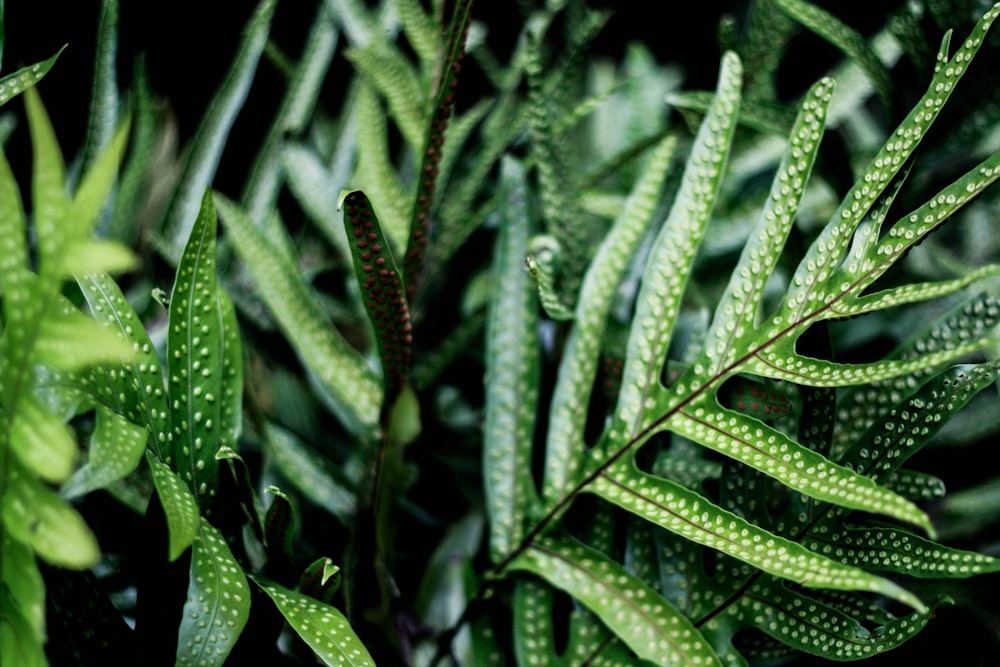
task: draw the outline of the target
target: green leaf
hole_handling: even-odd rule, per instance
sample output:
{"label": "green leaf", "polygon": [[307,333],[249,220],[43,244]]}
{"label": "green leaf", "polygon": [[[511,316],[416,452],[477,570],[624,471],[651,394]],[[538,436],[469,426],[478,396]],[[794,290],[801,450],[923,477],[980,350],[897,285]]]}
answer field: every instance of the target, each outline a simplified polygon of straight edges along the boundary
{"label": "green leaf", "polygon": [[99,408],[97,412],[96,425],[89,444],[87,463],[75,472],[71,478],[63,485],[61,492],[64,497],[73,498],[81,496],[94,490],[104,488],[113,482],[126,476],[136,469],[142,459],[148,433],[143,427],[134,425],[128,419],[105,408]]}
{"label": "green leaf", "polygon": [[307,566],[300,578],[299,589],[302,593],[325,604],[331,604],[335,594],[339,588],[341,581],[341,572],[339,566],[335,565],[331,559],[323,557]]}
{"label": "green leaf", "polygon": [[189,488],[170,468],[153,454],[147,450],[146,458],[151,470],[154,484],[165,514],[168,528],[169,544],[169,560],[174,561],[192,544],[198,533],[200,519],[196,500]]}
{"label": "green leaf", "polygon": [[225,394],[231,369],[223,367],[225,334],[220,314],[216,270],[216,220],[211,191],[205,190],[202,206],[178,267],[170,302],[167,344],[167,366],[171,401],[172,467],[189,485],[201,510],[207,511],[218,487],[218,462],[215,456],[220,447],[229,443],[222,420],[223,406],[230,398]]}
{"label": "green leaf", "polygon": [[964,578],[988,572],[1000,571],[1000,559],[994,558],[965,550],[948,547],[896,528],[871,527],[850,529],[835,532],[814,530],[803,540],[803,544],[814,551],[825,554],[847,564],[871,570],[899,573],[922,578]]}
{"label": "green leaf", "polygon": [[9,444],[11,450],[22,464],[34,474],[49,482],[64,482],[72,473],[77,457],[77,447],[74,435],[58,416],[36,397],[26,393],[21,396],[9,427]]}
{"label": "green leaf", "polygon": [[406,204],[410,199],[402,185],[390,155],[390,148],[386,125],[386,115],[371,86],[362,84],[357,87],[357,164],[351,180],[365,190],[378,205],[383,228],[399,252],[405,252],[405,244],[408,232],[408,213]]}
{"label": "green leaf", "polygon": [[539,355],[536,334],[538,318],[530,279],[524,269],[523,258],[528,246],[530,233],[527,206],[526,176],[523,167],[513,158],[505,157],[501,169],[501,221],[500,236],[495,249],[495,288],[491,297],[487,324],[486,359],[487,386],[483,459],[484,480],[490,526],[490,554],[495,561],[504,558],[522,537],[524,520],[528,509],[536,495],[531,473],[532,447],[539,378]]}
{"label": "green leaf", "polygon": [[34,204],[34,222],[38,238],[38,275],[44,277],[59,277],[62,253],[67,243],[77,239],[75,226],[89,222],[73,220],[68,215],[69,203],[65,190],[65,167],[53,127],[36,90],[32,88],[25,94],[25,106],[31,132],[31,140],[33,151],[32,188],[32,200]]}
{"label": "green leaf", "polygon": [[216,201],[223,224],[238,253],[246,263],[263,298],[291,343],[331,397],[346,427],[358,434],[372,434],[377,423],[382,397],[378,380],[359,354],[330,323],[324,311],[299,275],[297,269],[283,258],[272,253],[270,245],[245,214],[234,203],[216,193]]}
{"label": "green leaf", "polygon": [[234,122],[245,102],[260,58],[266,45],[277,0],[261,0],[246,24],[238,51],[221,85],[210,104],[194,138],[192,152],[188,158],[176,193],[168,211],[165,229],[165,239],[173,249],[170,253],[179,257],[181,241],[190,236],[191,227],[194,223],[203,193],[211,184]]}
{"label": "green leaf", "polygon": [[629,339],[627,356],[615,419],[619,425],[611,434],[613,440],[640,432],[650,420],[641,418],[641,407],[652,388],[658,385],[663,362],[680,307],[683,290],[692,266],[694,257],[715,201],[736,122],[739,105],[739,82],[742,70],[736,55],[729,53],[724,56],[717,96],[697,135],[682,178],[682,183],[666,220],[657,236],[645,269]]}
{"label": "green leaf", "polygon": [[47,667],[48,663],[45,654],[42,641],[34,636],[31,624],[23,615],[11,599],[6,589],[0,591],[0,617],[3,621],[0,625],[0,651],[6,660],[21,667]]}
{"label": "green leaf", "polygon": [[316,103],[337,47],[339,35],[329,7],[324,3],[319,3],[309,34],[305,41],[299,61],[291,77],[284,97],[254,162],[244,192],[244,199],[250,218],[260,221],[274,208],[285,171],[281,168],[281,157],[285,147],[285,136],[301,133],[311,116],[315,113]]}
{"label": "green leaf", "polygon": [[163,373],[155,347],[137,315],[113,279],[105,274],[86,274],[77,277],[77,282],[95,319],[127,343],[131,353],[120,366],[111,364],[93,368],[86,382],[94,388],[95,398],[136,424],[144,426],[148,433],[148,445],[158,458],[169,454],[169,404],[165,390]]}
{"label": "green leaf", "polygon": [[39,481],[15,461],[8,461],[7,487],[0,513],[4,526],[14,539],[29,545],[36,554],[48,563],[68,568],[81,569],[91,567],[98,562],[100,555],[98,544],[82,517],[62,498]]}
{"label": "green leaf", "polygon": [[530,571],[570,594],[597,616],[640,657],[660,665],[722,665],[721,661],[690,620],[624,568],[599,552],[565,539],[545,538],[532,544],[511,563],[513,568]]}
{"label": "green leaf", "polygon": [[324,664],[332,666],[348,666],[357,667],[374,665],[374,661],[341,612],[335,608],[278,585],[257,577],[250,577],[271,599],[292,628],[310,647]]}
{"label": "green leaf", "polygon": [[132,351],[129,345],[97,322],[78,311],[64,299],[58,298],[53,300],[40,325],[34,349],[34,361],[67,371],[77,371],[100,362],[126,360]]}
{"label": "green leaf", "polygon": [[794,581],[806,587],[872,591],[897,599],[919,611],[925,607],[916,597],[890,581],[877,577],[857,568],[848,567],[813,552],[793,541],[773,534],[713,504],[700,495],[671,481],[643,473],[634,467],[621,463],[599,474],[588,489],[610,502],[687,539],[723,552],[768,573]]}
{"label": "green leaf", "polygon": [[66,46],[62,46],[57,53],[45,60],[20,69],[12,73],[0,78],[0,106],[36,84],[49,72]]}
{"label": "green leaf", "polygon": [[[0,626],[5,625],[9,616],[15,614],[22,618],[30,630],[22,639],[27,640],[29,637],[40,644],[44,642],[46,636],[45,623],[45,585],[31,549],[27,544],[13,538],[7,530],[2,537],[2,544],[0,550],[0,569],[4,574],[0,608],[7,607],[0,615],[5,620]],[[3,655],[9,655],[6,648]]]}
{"label": "green leaf", "polygon": [[111,140],[115,130],[120,102],[117,83],[117,59],[119,24],[119,0],[103,0],[101,4],[93,69],[94,73],[91,93],[91,109],[82,161],[85,169],[89,167],[99,153],[103,151]]}
{"label": "green leaf", "polygon": [[[107,203],[108,197],[117,180],[118,171],[129,135],[130,123],[126,121],[120,124],[117,129],[110,127],[102,131],[108,136],[101,140],[100,152],[92,156],[85,172],[72,200],[70,215],[89,231]],[[114,121],[108,119],[96,122],[108,124]],[[114,110],[105,109],[104,113],[114,114]]]}
{"label": "green leaf", "polygon": [[348,58],[358,69],[378,92],[386,99],[390,114],[409,146],[415,151],[420,149],[426,115],[424,109],[426,101],[424,93],[425,88],[420,84],[418,75],[400,51],[392,46],[380,41],[373,41],[363,49],[351,49],[346,54]]}
{"label": "green leaf", "polygon": [[36,91],[32,89],[26,93],[25,102],[31,133],[34,156],[32,190],[35,207],[35,225],[38,233],[39,275],[62,279],[76,271],[98,271],[127,268],[135,262],[127,250],[116,244],[107,245],[89,240],[89,236],[117,176],[118,167],[128,134],[127,122],[120,127],[107,148],[84,175],[72,200],[67,197],[63,160],[52,125]]}
{"label": "green leaf", "polygon": [[824,604],[775,584],[757,585],[751,595],[745,596],[743,603],[754,626],[787,645],[817,656],[840,661],[856,660],[882,653],[898,646],[918,633],[931,618],[935,608],[942,603],[938,599],[928,608],[885,623],[872,632],[863,627],[855,620]]}
{"label": "green leaf", "polygon": [[418,0],[397,0],[396,5],[405,32],[409,42],[425,67],[432,65],[438,58],[439,52],[442,47],[440,29],[430,15],[426,13]]}
{"label": "green leaf", "polygon": [[780,8],[793,18],[835,46],[858,64],[868,77],[885,105],[891,108],[892,79],[889,72],[862,34],[852,29],[828,12],[810,3],[799,0],[774,0],[774,4]]}
{"label": "green leaf", "polygon": [[238,639],[249,618],[251,598],[245,575],[233,556],[221,533],[203,518],[193,545],[189,585],[179,630],[176,665],[222,666]]}
{"label": "green leaf", "polygon": [[[20,189],[5,155],[0,150],[0,238],[4,239],[5,246],[4,252],[0,254],[0,294],[7,294],[21,282],[14,279],[24,274],[28,263],[28,251],[25,219],[21,199]],[[10,320],[11,307],[6,298],[3,303],[5,319]]]}
{"label": "green leaf", "polygon": [[650,226],[676,143],[674,139],[667,137],[656,146],[645,169],[635,185],[620,215],[600,246],[584,277],[576,312],[574,326],[566,341],[552,400],[546,445],[546,459],[543,495],[550,502],[560,498],[578,482],[579,459],[571,454],[584,440],[584,431],[605,328],[613,297],[623,277],[629,260],[633,257]]}
{"label": "green leaf", "polygon": [[266,439],[271,459],[280,472],[303,494],[341,520],[348,522],[357,510],[357,497],[355,491],[346,484],[343,472],[333,465],[330,460],[305,445],[291,433],[273,424],[268,424],[266,431]]}

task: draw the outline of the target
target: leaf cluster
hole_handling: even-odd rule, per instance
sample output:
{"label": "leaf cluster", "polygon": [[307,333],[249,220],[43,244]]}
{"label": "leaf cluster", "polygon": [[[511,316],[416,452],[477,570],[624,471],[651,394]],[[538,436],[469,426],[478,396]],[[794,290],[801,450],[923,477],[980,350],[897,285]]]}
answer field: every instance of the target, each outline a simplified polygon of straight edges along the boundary
{"label": "leaf cluster", "polygon": [[[1000,169],[995,104],[977,91],[984,61],[996,60],[995,7],[978,15],[962,2],[902,5],[866,31],[805,0],[762,0],[718,22],[720,66],[714,92],[689,89],[682,65],[664,65],[639,41],[609,59],[598,47],[612,14],[578,1],[517,4],[512,32],[481,20],[471,2],[322,0],[295,44],[285,44],[275,28],[288,5],[259,0],[197,129],[178,151],[173,122],[140,60],[127,91],[119,90],[114,59],[122,31],[117,0],[101,3],[87,142],[68,169],[35,86],[58,56],[0,79],[0,103],[23,90],[33,155],[28,213],[13,168],[0,160],[0,419],[0,655],[21,665],[153,662],[157,664],[568,664],[747,665],[806,655],[837,661],[869,659],[911,642],[954,598],[983,616],[1000,611],[974,599],[962,580],[998,572],[1000,560],[981,552],[994,521],[978,506],[996,480],[945,496],[946,471],[925,462],[962,460],[995,433],[998,302],[998,245],[990,227]],[[224,171],[237,123],[248,116],[261,78],[277,75],[282,87],[240,183]],[[783,73],[803,40],[837,55],[830,70],[790,84]]]}

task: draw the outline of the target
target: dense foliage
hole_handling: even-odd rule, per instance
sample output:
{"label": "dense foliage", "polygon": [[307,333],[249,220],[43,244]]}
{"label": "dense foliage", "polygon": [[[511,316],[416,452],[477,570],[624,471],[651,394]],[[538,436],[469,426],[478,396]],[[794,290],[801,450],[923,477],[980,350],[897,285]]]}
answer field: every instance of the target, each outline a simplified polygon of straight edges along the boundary
{"label": "dense foliage", "polygon": [[[14,101],[0,165],[0,659],[3,665],[124,664],[582,664],[737,665],[897,657],[958,610],[963,632],[950,637],[955,665],[998,659],[995,631],[1000,609],[986,592],[997,580],[997,476],[977,464],[997,430],[1000,243],[992,228],[1000,166],[997,93],[987,77],[1000,56],[994,22],[1000,11],[970,2],[909,2],[856,23],[805,0],[759,0],[686,27],[708,48],[668,55],[645,42],[637,9],[615,15],[577,0],[511,5],[510,15],[469,2],[325,0],[290,38],[285,4],[262,0],[252,10],[195,129],[183,131],[141,58],[122,87],[118,49],[131,37],[117,0],[104,0],[97,22],[87,131],[68,165],[57,137],[68,112],[42,103],[71,50],[0,78],[0,103]],[[714,91],[699,89],[710,58]]]}

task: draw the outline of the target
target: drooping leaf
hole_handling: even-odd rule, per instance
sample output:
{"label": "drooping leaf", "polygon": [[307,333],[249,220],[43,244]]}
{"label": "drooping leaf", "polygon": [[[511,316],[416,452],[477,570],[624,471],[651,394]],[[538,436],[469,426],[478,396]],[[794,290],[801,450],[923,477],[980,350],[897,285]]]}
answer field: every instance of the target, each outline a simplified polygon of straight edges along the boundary
{"label": "drooping leaf", "polygon": [[276,606],[292,628],[310,647],[324,664],[334,666],[360,666],[374,665],[372,658],[341,612],[335,608],[278,585],[253,576],[251,580],[273,600]]}
{"label": "drooping leaf", "polygon": [[361,357],[331,324],[315,297],[299,276],[295,267],[272,253],[266,240],[240,208],[221,195],[216,194],[216,202],[224,228],[253,276],[257,287],[282,329],[306,364],[315,374],[333,400],[347,428],[357,433],[371,433],[377,423],[382,399],[379,383],[374,374]]}
{"label": "drooping leaf", "polygon": [[170,454],[169,404],[160,363],[156,350],[145,328],[116,283],[106,274],[87,274],[77,277],[77,282],[95,318],[129,345],[132,354],[119,366],[109,364],[94,368],[83,382],[93,388],[94,397],[119,414],[124,415],[131,423],[144,426],[148,434],[148,444],[154,455],[162,457]]}
{"label": "drooping leaf", "polygon": [[165,514],[168,528],[169,552],[168,557],[170,561],[176,560],[194,541],[198,532],[200,516],[197,503],[193,494],[189,488],[170,468],[152,453],[147,450],[146,459],[151,471],[154,484]]}
{"label": "drooping leaf", "polygon": [[547,538],[533,544],[511,563],[514,568],[529,570],[571,594],[602,620],[640,657],[660,665],[722,665],[713,649],[686,617],[623,568],[598,552],[564,539]]}
{"label": "drooping leaf", "polygon": [[74,498],[104,487],[115,481],[124,477],[137,468],[142,459],[148,433],[142,426],[137,426],[124,417],[105,408],[97,410],[96,426],[89,443],[87,463],[75,472],[62,488],[61,492],[65,497]]}
{"label": "drooping leaf", "polygon": [[222,666],[238,639],[249,617],[251,596],[246,577],[232,554],[221,533],[202,517],[193,547],[189,585],[179,630],[176,664],[180,666],[195,665]]}

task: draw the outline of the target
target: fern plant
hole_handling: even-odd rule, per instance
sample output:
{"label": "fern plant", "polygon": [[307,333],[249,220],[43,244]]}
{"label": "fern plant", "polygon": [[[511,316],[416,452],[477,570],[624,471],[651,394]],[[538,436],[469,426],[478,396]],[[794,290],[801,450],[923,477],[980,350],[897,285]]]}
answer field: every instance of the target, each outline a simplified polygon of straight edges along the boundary
{"label": "fern plant", "polygon": [[[805,653],[839,661],[873,657],[913,639],[957,587],[921,584],[998,571],[1000,560],[952,545],[943,481],[906,463],[969,415],[993,415],[997,319],[995,245],[942,226],[986,225],[1000,158],[984,140],[969,156],[983,161],[956,180],[922,167],[985,125],[941,117],[1000,10],[988,11],[956,49],[947,34],[934,58],[920,39],[916,5],[902,8],[870,39],[802,0],[754,2],[745,32],[724,21],[719,37],[726,46],[716,92],[679,91],[682,75],[636,44],[615,64],[590,53],[609,15],[576,2],[518,5],[527,20],[503,59],[470,3],[321,1],[295,54],[270,29],[286,5],[260,0],[196,134],[180,153],[166,151],[172,131],[140,62],[127,107],[115,77],[119,3],[105,0],[101,8],[92,110],[79,183],[64,177],[54,138],[34,97],[27,99],[36,159],[34,234],[27,234],[13,174],[3,178],[3,345],[0,659],[15,654],[21,663],[290,664],[749,664]],[[285,91],[237,193],[219,177],[260,66],[278,71]],[[804,26],[845,53],[848,61],[787,107],[773,80],[797,26]],[[906,116],[885,66],[904,57],[932,79]],[[119,120],[131,118],[131,147],[116,188],[113,183],[128,131]],[[134,266],[133,248],[143,266],[116,281],[107,274]],[[860,349],[883,338],[894,345],[882,353]],[[879,118],[899,122],[883,142]],[[475,98],[465,86],[475,78],[487,93]],[[323,86],[343,91],[331,110]],[[934,21],[961,21],[935,5]],[[836,149],[846,148],[847,183]]]}
{"label": "fern plant", "polygon": [[[840,660],[860,659],[896,647],[923,627],[940,601],[922,601],[882,573],[961,577],[998,569],[997,560],[934,543],[934,525],[914,501],[930,493],[924,479],[899,467],[953,414],[997,378],[997,363],[949,364],[990,344],[998,305],[986,292],[882,360],[839,364],[832,356],[824,324],[949,295],[996,274],[995,264],[943,281],[895,285],[882,280],[906,253],[998,178],[996,153],[925,202],[901,215],[892,207],[918,145],[981,44],[998,11],[993,8],[953,53],[945,37],[928,90],[879,150],[793,269],[785,273],[780,263],[817,154],[835,85],[823,79],[803,98],[770,192],[710,318],[695,327],[684,347],[675,341],[688,284],[720,190],[740,114],[742,69],[736,55],[727,54],[668,214],[651,243],[634,303],[615,404],[593,438],[588,416],[609,311],[624,270],[652,222],[674,144],[667,138],[657,146],[620,214],[583,274],[549,402],[539,396],[538,324],[529,281],[518,263],[532,248],[523,169],[511,160],[503,171],[502,228],[487,351],[489,372],[484,461],[493,566],[487,577],[513,580],[514,654],[525,661],[626,663],[630,654],[655,664],[740,664],[793,649]],[[836,390],[871,386],[888,400],[875,409],[866,405],[872,391],[847,393],[842,398],[863,415],[841,423],[831,404]],[[873,602],[871,594],[907,605],[911,613],[895,616]],[[557,615],[560,590],[576,601],[568,619]],[[543,453],[536,454],[534,432],[544,428]],[[561,650],[553,639],[560,626],[568,634]]]}

